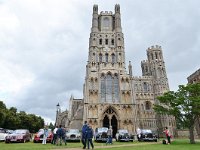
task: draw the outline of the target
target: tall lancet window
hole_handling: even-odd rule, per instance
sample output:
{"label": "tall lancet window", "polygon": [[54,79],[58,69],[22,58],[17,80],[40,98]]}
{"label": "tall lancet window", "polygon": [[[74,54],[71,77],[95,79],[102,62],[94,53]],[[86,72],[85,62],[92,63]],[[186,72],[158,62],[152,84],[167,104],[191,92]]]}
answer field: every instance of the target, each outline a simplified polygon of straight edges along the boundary
{"label": "tall lancet window", "polygon": [[102,60],[102,54],[100,52],[99,57],[99,61],[101,64]]}
{"label": "tall lancet window", "polygon": [[108,63],[108,54],[106,53],[105,55],[106,63]]}
{"label": "tall lancet window", "polygon": [[106,79],[104,75],[102,75],[101,78],[101,101],[104,102],[106,101]]}
{"label": "tall lancet window", "polygon": [[115,61],[115,56],[116,55],[112,54],[112,62],[114,65]]}
{"label": "tall lancet window", "polygon": [[114,76],[114,83],[113,86],[114,84],[113,90],[114,88],[114,100],[115,102],[119,102],[119,82],[117,74]]}
{"label": "tall lancet window", "polygon": [[115,74],[113,78],[112,76],[109,72],[106,76],[102,75],[101,78],[101,102],[108,102],[110,103],[115,102],[119,102],[119,82],[117,74],[116,76]]}

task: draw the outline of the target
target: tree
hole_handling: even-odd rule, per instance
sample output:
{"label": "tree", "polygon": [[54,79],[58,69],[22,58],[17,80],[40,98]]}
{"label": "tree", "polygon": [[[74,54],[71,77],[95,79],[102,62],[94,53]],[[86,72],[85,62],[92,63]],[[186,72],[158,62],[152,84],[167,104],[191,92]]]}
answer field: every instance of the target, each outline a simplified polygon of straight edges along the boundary
{"label": "tree", "polygon": [[157,113],[161,114],[165,114],[172,115],[181,123],[186,127],[189,129],[189,135],[190,143],[193,144],[195,143],[194,136],[194,130],[195,122],[200,116],[200,83],[195,83],[197,84],[189,84],[185,86],[184,85],[180,85],[179,88],[177,92],[171,91],[164,93],[164,95],[157,97],[160,103],[161,104],[158,104],[154,105],[154,109]]}
{"label": "tree", "polygon": [[5,113],[6,109],[6,105],[2,102],[4,101],[0,101],[0,127],[3,127],[6,117],[6,111]]}

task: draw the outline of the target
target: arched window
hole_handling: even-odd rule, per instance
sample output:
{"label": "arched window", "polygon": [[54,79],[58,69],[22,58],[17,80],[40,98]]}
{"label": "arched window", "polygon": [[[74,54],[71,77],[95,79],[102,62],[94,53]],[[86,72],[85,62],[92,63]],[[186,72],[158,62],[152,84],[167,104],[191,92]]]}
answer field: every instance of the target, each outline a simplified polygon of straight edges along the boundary
{"label": "arched window", "polygon": [[108,39],[105,39],[105,45],[108,45]]}
{"label": "arched window", "polygon": [[113,86],[112,88],[113,84],[112,86],[112,79],[113,81],[111,74],[107,74],[106,79],[106,101],[108,102],[112,102],[112,90]]}
{"label": "arched window", "polygon": [[102,54],[100,52],[99,57],[99,61],[101,64],[102,60]]}
{"label": "arched window", "polygon": [[146,100],[145,107],[146,110],[151,110],[151,102],[147,101]]}
{"label": "arched window", "polygon": [[106,79],[104,75],[102,75],[101,78],[101,101],[104,102],[106,101]]}
{"label": "arched window", "polygon": [[112,54],[112,63],[115,63],[115,56],[116,55]]}
{"label": "arched window", "polygon": [[156,51],[155,54],[156,59],[158,59],[158,55]]}
{"label": "arched window", "polygon": [[144,92],[147,92],[148,90],[148,85],[145,81],[143,84]]}
{"label": "arched window", "polygon": [[101,78],[101,102],[119,102],[119,82],[117,74],[116,74],[113,78],[109,72],[106,76],[102,75]]}
{"label": "arched window", "polygon": [[102,45],[102,39],[99,39],[99,45]]}
{"label": "arched window", "polygon": [[114,77],[114,88],[113,86],[114,92],[114,100],[115,102],[119,102],[119,84],[118,77],[116,74]]}
{"label": "arched window", "polygon": [[114,39],[112,39],[111,42],[112,45],[114,45]]}
{"label": "arched window", "polygon": [[103,20],[103,26],[105,27],[109,27],[110,23],[110,21],[108,17],[105,17]]}
{"label": "arched window", "polygon": [[153,54],[151,52],[151,57],[153,61]]}
{"label": "arched window", "polygon": [[108,62],[108,56],[107,52],[105,56],[106,62],[107,64]]}

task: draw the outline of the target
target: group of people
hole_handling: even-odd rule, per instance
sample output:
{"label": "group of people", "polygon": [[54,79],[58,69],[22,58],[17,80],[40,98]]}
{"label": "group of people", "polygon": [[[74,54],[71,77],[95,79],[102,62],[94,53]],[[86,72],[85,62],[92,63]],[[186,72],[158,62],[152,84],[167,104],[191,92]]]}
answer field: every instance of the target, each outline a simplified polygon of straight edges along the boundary
{"label": "group of people", "polygon": [[[93,149],[94,149],[94,145],[92,140],[94,135],[93,129],[92,129],[91,125],[88,124],[87,121],[85,121],[83,126],[82,127],[82,138],[81,140],[83,145],[83,149],[90,149],[90,144],[92,148]],[[60,125],[58,129],[57,125],[53,131],[53,138],[51,144],[62,145],[62,142],[64,142],[66,146],[67,144],[65,135],[67,130]],[[112,140],[113,132],[112,127],[111,125],[107,132],[108,139],[107,140],[106,144],[112,144]],[[168,127],[165,127],[165,130],[163,132],[165,133],[167,140],[166,144],[170,144],[171,142],[171,135],[168,129]],[[48,133],[48,129],[45,125],[44,130],[44,132],[42,144],[46,144],[46,140],[48,136],[49,132]],[[139,139],[141,135],[141,131],[140,128],[137,128],[137,135],[138,139]]]}
{"label": "group of people", "polygon": [[[93,129],[92,129],[91,125],[88,124],[87,121],[85,121],[83,126],[82,129],[82,139],[83,149],[86,149],[87,146],[87,149],[90,149],[90,144],[93,150],[94,149],[94,145],[92,140],[94,135]],[[111,125],[107,132],[108,139],[107,140],[106,144],[112,144],[112,140],[113,132],[112,127]]]}
{"label": "group of people", "polygon": [[83,126],[82,129],[82,139],[83,149],[86,149],[86,145],[89,150],[90,148],[90,144],[93,150],[94,149],[94,145],[92,140],[94,135],[93,130],[91,126],[91,125],[88,124],[87,121],[85,121]]}
{"label": "group of people", "polygon": [[[60,125],[58,129],[57,125],[53,131],[53,138],[51,142],[51,144],[62,145],[62,142],[66,143],[64,144],[67,145],[65,135],[66,131],[65,128],[64,128]],[[43,139],[42,144],[46,144],[47,136],[48,138],[49,132],[47,126],[45,126],[44,129]]]}
{"label": "group of people", "polygon": [[[165,135],[167,139],[167,142],[166,140],[165,144],[171,144],[171,139],[172,135],[171,135],[169,130],[168,127],[165,127],[165,130],[163,132]],[[137,135],[138,141],[141,137],[141,129],[139,128],[137,128],[136,133],[137,131]],[[164,139],[164,141],[165,141],[165,140]],[[163,143],[163,144],[164,144],[164,143]]]}

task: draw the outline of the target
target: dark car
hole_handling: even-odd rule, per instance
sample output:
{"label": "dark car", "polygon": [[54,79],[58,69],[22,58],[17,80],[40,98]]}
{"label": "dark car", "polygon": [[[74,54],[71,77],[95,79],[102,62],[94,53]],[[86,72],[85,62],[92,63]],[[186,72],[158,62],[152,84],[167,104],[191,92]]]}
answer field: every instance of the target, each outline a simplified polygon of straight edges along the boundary
{"label": "dark car", "polygon": [[79,130],[80,129],[70,129],[66,131],[66,140],[69,141],[76,141],[80,142],[81,138],[81,134]]}
{"label": "dark car", "polygon": [[102,127],[100,128],[96,128],[95,131],[94,135],[94,139],[97,143],[99,141],[102,142],[106,142],[108,138],[107,134],[108,128],[106,127]]}
{"label": "dark car", "polygon": [[[34,136],[33,142],[35,143],[38,142],[42,142],[44,133],[44,129],[40,129]],[[53,138],[53,134],[51,129],[48,129],[48,136],[46,140],[46,142],[51,142]]]}
{"label": "dark car", "polygon": [[29,131],[30,130],[24,129],[16,129],[18,130],[14,130],[12,134],[7,135],[5,138],[5,143],[16,142],[23,142],[24,143],[31,140],[31,135]]}
{"label": "dark car", "polygon": [[138,141],[153,141],[157,142],[158,141],[158,137],[156,133],[149,129],[141,129],[141,133],[139,137],[138,135]]}
{"label": "dark car", "polygon": [[132,134],[128,133],[128,130],[124,129],[119,129],[116,134],[116,141],[133,141],[134,137]]}

